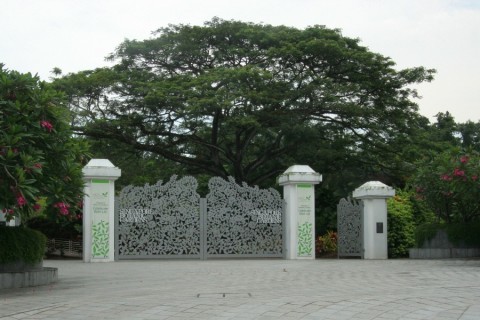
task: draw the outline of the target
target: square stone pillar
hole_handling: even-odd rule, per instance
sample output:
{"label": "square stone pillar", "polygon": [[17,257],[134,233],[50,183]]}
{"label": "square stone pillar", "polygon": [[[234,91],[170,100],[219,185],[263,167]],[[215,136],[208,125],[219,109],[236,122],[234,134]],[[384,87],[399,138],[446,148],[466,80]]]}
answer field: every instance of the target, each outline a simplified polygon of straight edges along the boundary
{"label": "square stone pillar", "polygon": [[393,197],[396,194],[394,189],[378,181],[369,181],[353,191],[353,198],[362,200],[364,205],[363,220],[363,233],[364,259],[388,259],[388,249],[387,218],[387,198]]}
{"label": "square stone pillar", "polygon": [[315,204],[314,185],[322,181],[322,176],[307,165],[294,165],[289,168],[278,178],[278,182],[284,189],[284,198],[286,202],[285,227],[284,238],[285,248],[284,259],[315,259]]}
{"label": "square stone pillar", "polygon": [[113,165],[108,159],[92,159],[82,170],[85,180],[83,215],[83,262],[107,262],[114,261],[114,200],[115,196],[114,181],[121,176],[121,170]]}

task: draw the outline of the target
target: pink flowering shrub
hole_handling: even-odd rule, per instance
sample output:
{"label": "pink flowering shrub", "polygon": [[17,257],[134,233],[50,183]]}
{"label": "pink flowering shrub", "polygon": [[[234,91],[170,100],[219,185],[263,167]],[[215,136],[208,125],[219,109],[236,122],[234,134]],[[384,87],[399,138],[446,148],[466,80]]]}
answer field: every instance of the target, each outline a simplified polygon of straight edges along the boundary
{"label": "pink flowering shrub", "polygon": [[44,212],[53,220],[74,218],[78,211],[78,203],[82,195],[83,186],[81,170],[86,148],[84,144],[72,138],[67,108],[63,104],[63,97],[60,93],[50,89],[49,84],[40,81],[38,77],[7,70],[0,63],[0,211],[9,220],[16,216],[26,218],[36,212]]}
{"label": "pink flowering shrub", "polygon": [[480,171],[480,155],[475,152],[465,153],[456,150],[445,152],[434,157],[417,163],[417,172],[412,178],[410,182],[417,192],[417,198],[426,202],[429,207],[435,212],[440,221],[449,223],[458,222],[468,222],[480,220],[480,183],[479,179]]}

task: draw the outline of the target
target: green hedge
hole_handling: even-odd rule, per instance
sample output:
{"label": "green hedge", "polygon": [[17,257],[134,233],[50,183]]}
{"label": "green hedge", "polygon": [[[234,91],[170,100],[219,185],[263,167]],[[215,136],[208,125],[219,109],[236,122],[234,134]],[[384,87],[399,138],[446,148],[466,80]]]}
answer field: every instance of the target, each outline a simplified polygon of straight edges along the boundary
{"label": "green hedge", "polygon": [[469,247],[476,248],[480,248],[480,222],[473,222],[475,223],[463,224],[459,223],[453,224],[442,224],[438,223],[421,225],[416,229],[415,234],[415,238],[417,247],[421,247],[425,241],[428,241],[435,237],[438,230],[445,230],[448,236],[450,242],[455,245],[465,245]]}
{"label": "green hedge", "polygon": [[18,227],[12,227],[0,226],[0,263],[13,263],[18,261],[22,261],[29,264],[33,264],[42,261],[45,252],[46,242],[46,237],[41,232],[29,229],[22,226]]}
{"label": "green hedge", "polygon": [[408,193],[402,191],[398,191],[396,196],[387,200],[388,224],[388,254],[390,258],[408,257],[408,249],[414,246],[415,242],[414,235],[415,227],[413,207]]}

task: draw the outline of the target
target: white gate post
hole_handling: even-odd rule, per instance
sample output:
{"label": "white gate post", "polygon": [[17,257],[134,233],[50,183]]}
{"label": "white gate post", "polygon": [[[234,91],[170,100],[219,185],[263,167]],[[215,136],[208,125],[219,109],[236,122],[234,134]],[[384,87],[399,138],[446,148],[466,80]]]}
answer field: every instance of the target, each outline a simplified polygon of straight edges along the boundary
{"label": "white gate post", "polygon": [[394,189],[378,181],[369,181],[353,191],[353,198],[362,200],[364,205],[363,222],[363,233],[364,259],[388,259],[387,226],[387,198],[393,197],[396,194]]}
{"label": "white gate post", "polygon": [[115,196],[114,181],[121,176],[121,170],[113,165],[108,159],[92,159],[82,170],[85,182],[83,212],[83,262],[107,262],[114,261],[114,200]]}
{"label": "white gate post", "polygon": [[322,176],[307,165],[294,165],[287,169],[278,179],[278,183],[284,187],[284,198],[286,202],[285,235],[285,259],[315,259],[315,206],[314,185],[322,181]]}

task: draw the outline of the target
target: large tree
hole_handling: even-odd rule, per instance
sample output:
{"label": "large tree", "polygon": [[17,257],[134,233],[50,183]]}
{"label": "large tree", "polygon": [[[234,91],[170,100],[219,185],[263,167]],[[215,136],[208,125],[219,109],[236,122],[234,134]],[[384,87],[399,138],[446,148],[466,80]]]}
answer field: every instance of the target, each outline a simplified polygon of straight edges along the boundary
{"label": "large tree", "polygon": [[433,71],[419,67],[397,71],[391,59],[370,51],[356,40],[343,36],[340,31],[318,26],[309,27],[303,30],[284,26],[275,26],[214,19],[203,26],[173,25],[158,30],[153,38],[141,41],[125,40],[109,58],[116,63],[113,67],[81,72],[57,79],[55,85],[69,94],[71,107],[78,114],[73,123],[77,132],[96,138],[108,138],[127,144],[139,151],[156,154],[201,172],[225,177],[231,174],[239,181],[259,184],[276,176],[290,164],[304,162],[302,149],[315,149],[329,141],[341,138],[349,143],[342,145],[353,152],[373,147],[388,149],[391,142],[401,136],[408,136],[408,130],[419,121],[416,104],[411,100],[417,95],[411,84],[432,80]]}
{"label": "large tree", "polygon": [[36,211],[44,211],[52,220],[62,220],[73,218],[79,209],[83,191],[82,168],[86,159],[86,144],[73,138],[69,120],[69,112],[65,105],[64,96],[51,88],[49,84],[40,81],[38,77],[5,69],[0,62],[0,211],[9,220],[15,216],[26,218]]}

